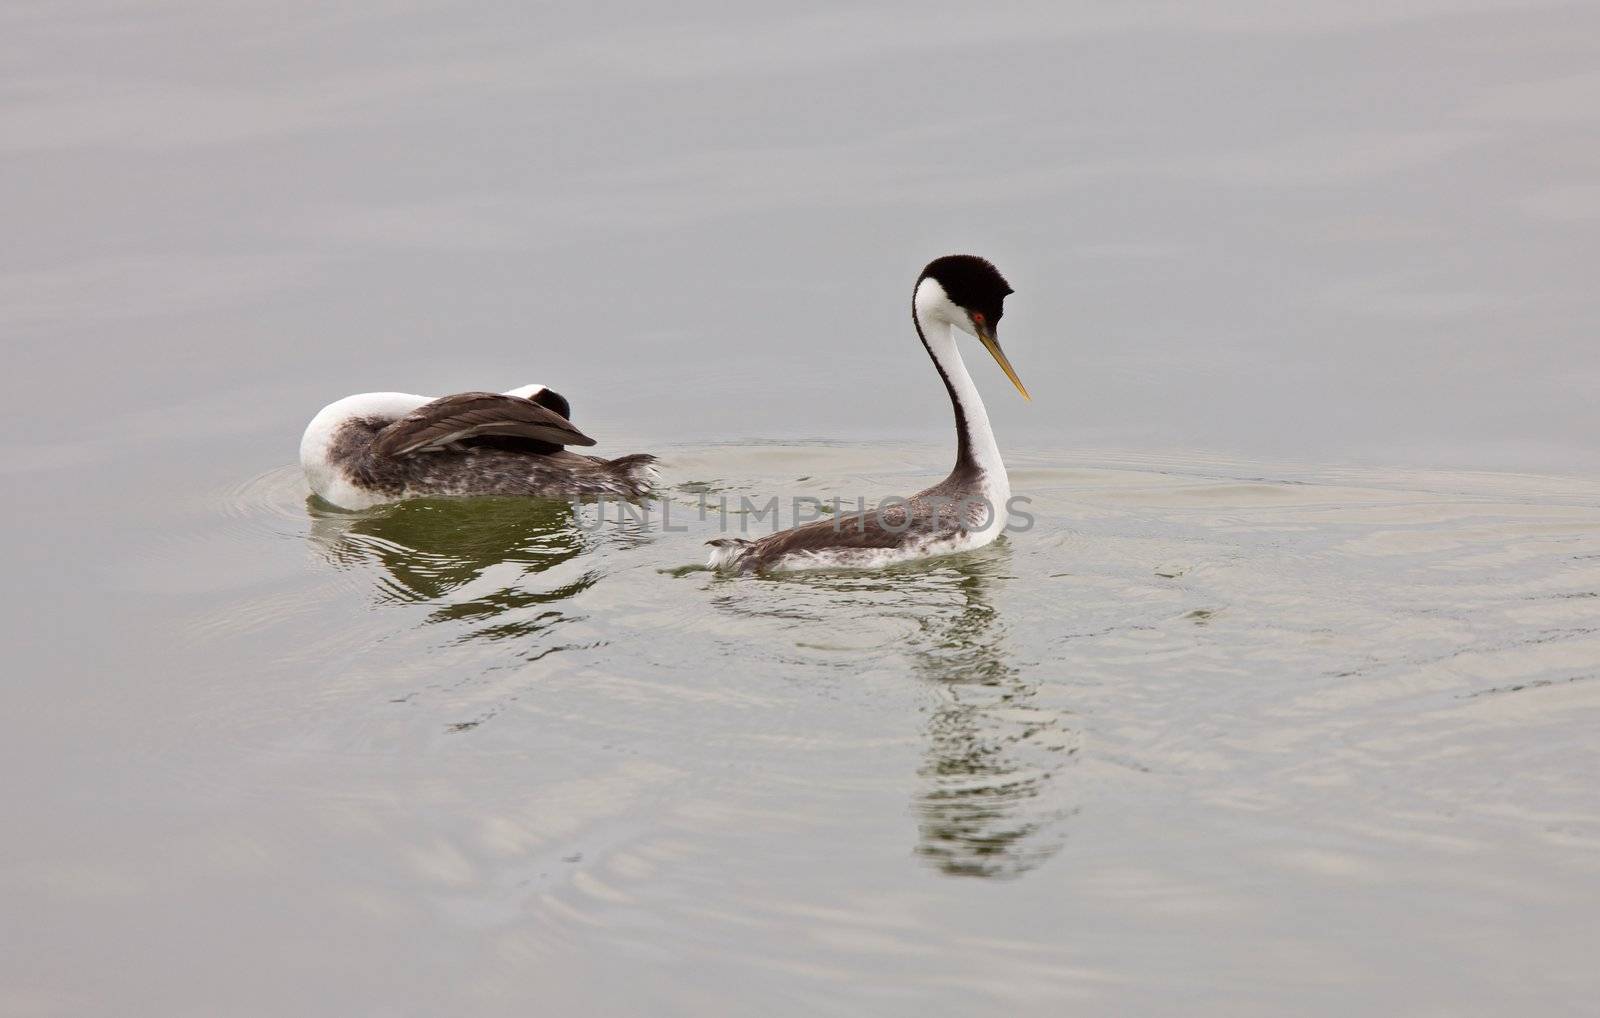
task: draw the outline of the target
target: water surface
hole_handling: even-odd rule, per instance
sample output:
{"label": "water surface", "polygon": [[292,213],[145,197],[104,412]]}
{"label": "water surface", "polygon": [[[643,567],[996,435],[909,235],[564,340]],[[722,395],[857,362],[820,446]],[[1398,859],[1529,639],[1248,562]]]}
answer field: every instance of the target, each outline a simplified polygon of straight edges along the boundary
{"label": "water surface", "polygon": [[6,895],[29,931],[13,952],[15,999],[78,1013],[132,991],[160,1010],[510,1012],[531,1006],[664,1013],[732,1012],[777,997],[776,1013],[965,1013],[998,1006],[1049,1014],[1066,1002],[1176,1013],[1198,996],[1224,1014],[1388,1008],[1484,1013],[1522,1003],[1576,1014],[1587,985],[1599,877],[1593,731],[1600,679],[1600,484],[1523,476],[1341,470],[1014,454],[1012,472],[1038,523],[980,552],[883,571],[730,579],[692,568],[716,527],[694,513],[700,491],[755,496],[905,489],[946,454],[922,445],[767,445],[669,448],[664,496],[684,510],[677,534],[562,503],[430,500],[351,514],[320,506],[289,465],[161,506],[170,523],[97,558],[95,588],[70,593],[78,614],[47,642],[90,624],[92,648],[43,647],[81,666],[19,676],[27,721],[6,745],[19,785]]}

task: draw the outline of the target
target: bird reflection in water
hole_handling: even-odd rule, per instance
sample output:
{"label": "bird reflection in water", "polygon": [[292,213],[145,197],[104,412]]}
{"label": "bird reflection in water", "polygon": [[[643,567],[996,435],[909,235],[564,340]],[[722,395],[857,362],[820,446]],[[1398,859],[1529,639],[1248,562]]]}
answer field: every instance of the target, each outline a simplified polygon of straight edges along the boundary
{"label": "bird reflection in water", "polygon": [[990,588],[1008,563],[1003,546],[991,554],[959,557],[946,566],[942,585],[945,595],[922,619],[922,640],[911,652],[916,671],[939,690],[940,701],[928,720],[926,757],[919,773],[923,783],[915,804],[920,830],[919,855],[949,875],[995,878],[1017,877],[1047,860],[1062,847],[1061,823],[1072,812],[1049,794],[1051,780],[1076,753],[1079,734],[1065,724],[1066,711],[1036,705],[1038,687],[1026,681],[1005,653],[1006,628],[990,600]]}
{"label": "bird reflection in water", "polygon": [[312,539],[333,564],[341,568],[376,567],[379,602],[434,603],[423,624],[459,623],[467,627],[460,640],[518,640],[519,656],[529,661],[559,648],[542,638],[568,617],[559,605],[596,583],[599,574],[590,569],[571,576],[560,570],[558,584],[540,583],[534,578],[577,557],[587,545],[571,504],[554,500],[512,499],[429,499],[400,502],[352,514],[329,506],[312,496],[307,503]]}
{"label": "bird reflection in water", "polygon": [[1026,680],[1006,652],[1007,628],[990,598],[1009,565],[1009,549],[1002,542],[978,552],[909,564],[877,573],[795,572],[768,577],[782,596],[769,597],[759,588],[730,589],[712,602],[734,614],[771,616],[825,627],[874,614],[916,619],[918,632],[893,651],[908,656],[914,674],[930,686],[937,699],[925,728],[926,746],[913,805],[920,832],[915,854],[948,875],[1002,879],[1020,876],[1054,856],[1064,842],[1060,826],[1072,812],[1051,785],[1055,776],[1077,753],[1079,733],[1066,722],[1072,712],[1039,703],[1041,687]]}

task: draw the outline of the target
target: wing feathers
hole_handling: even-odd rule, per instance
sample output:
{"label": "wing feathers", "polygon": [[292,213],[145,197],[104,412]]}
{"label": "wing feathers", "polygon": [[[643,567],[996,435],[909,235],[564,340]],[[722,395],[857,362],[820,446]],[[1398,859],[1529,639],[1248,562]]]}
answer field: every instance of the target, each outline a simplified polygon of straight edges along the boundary
{"label": "wing feathers", "polygon": [[486,392],[466,392],[443,397],[428,403],[384,428],[374,442],[373,451],[380,456],[399,457],[479,436],[514,436],[562,446],[592,446],[596,442],[580,431],[563,416],[526,398]]}

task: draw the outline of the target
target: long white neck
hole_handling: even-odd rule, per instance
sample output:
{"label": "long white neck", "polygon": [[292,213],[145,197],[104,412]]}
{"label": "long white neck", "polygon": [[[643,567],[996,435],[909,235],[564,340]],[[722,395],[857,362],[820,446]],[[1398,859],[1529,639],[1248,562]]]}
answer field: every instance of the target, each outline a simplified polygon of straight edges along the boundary
{"label": "long white neck", "polygon": [[1009,482],[984,404],[959,352],[951,320],[952,305],[942,286],[929,277],[920,283],[915,294],[913,310],[916,325],[926,347],[947,387],[955,414],[958,440],[957,461],[952,476],[977,472],[981,477],[975,478],[1001,514],[1005,511],[1004,501],[1009,498]]}

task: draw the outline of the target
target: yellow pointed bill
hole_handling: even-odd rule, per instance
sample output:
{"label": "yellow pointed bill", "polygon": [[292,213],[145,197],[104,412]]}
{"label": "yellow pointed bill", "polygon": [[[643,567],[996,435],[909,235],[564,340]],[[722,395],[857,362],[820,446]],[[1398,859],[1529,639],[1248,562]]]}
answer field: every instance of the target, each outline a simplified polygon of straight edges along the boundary
{"label": "yellow pointed bill", "polygon": [[983,328],[979,330],[979,340],[996,361],[1006,375],[1011,381],[1025,400],[1031,401],[1031,396],[1011,365],[1006,355],[989,329]]}

